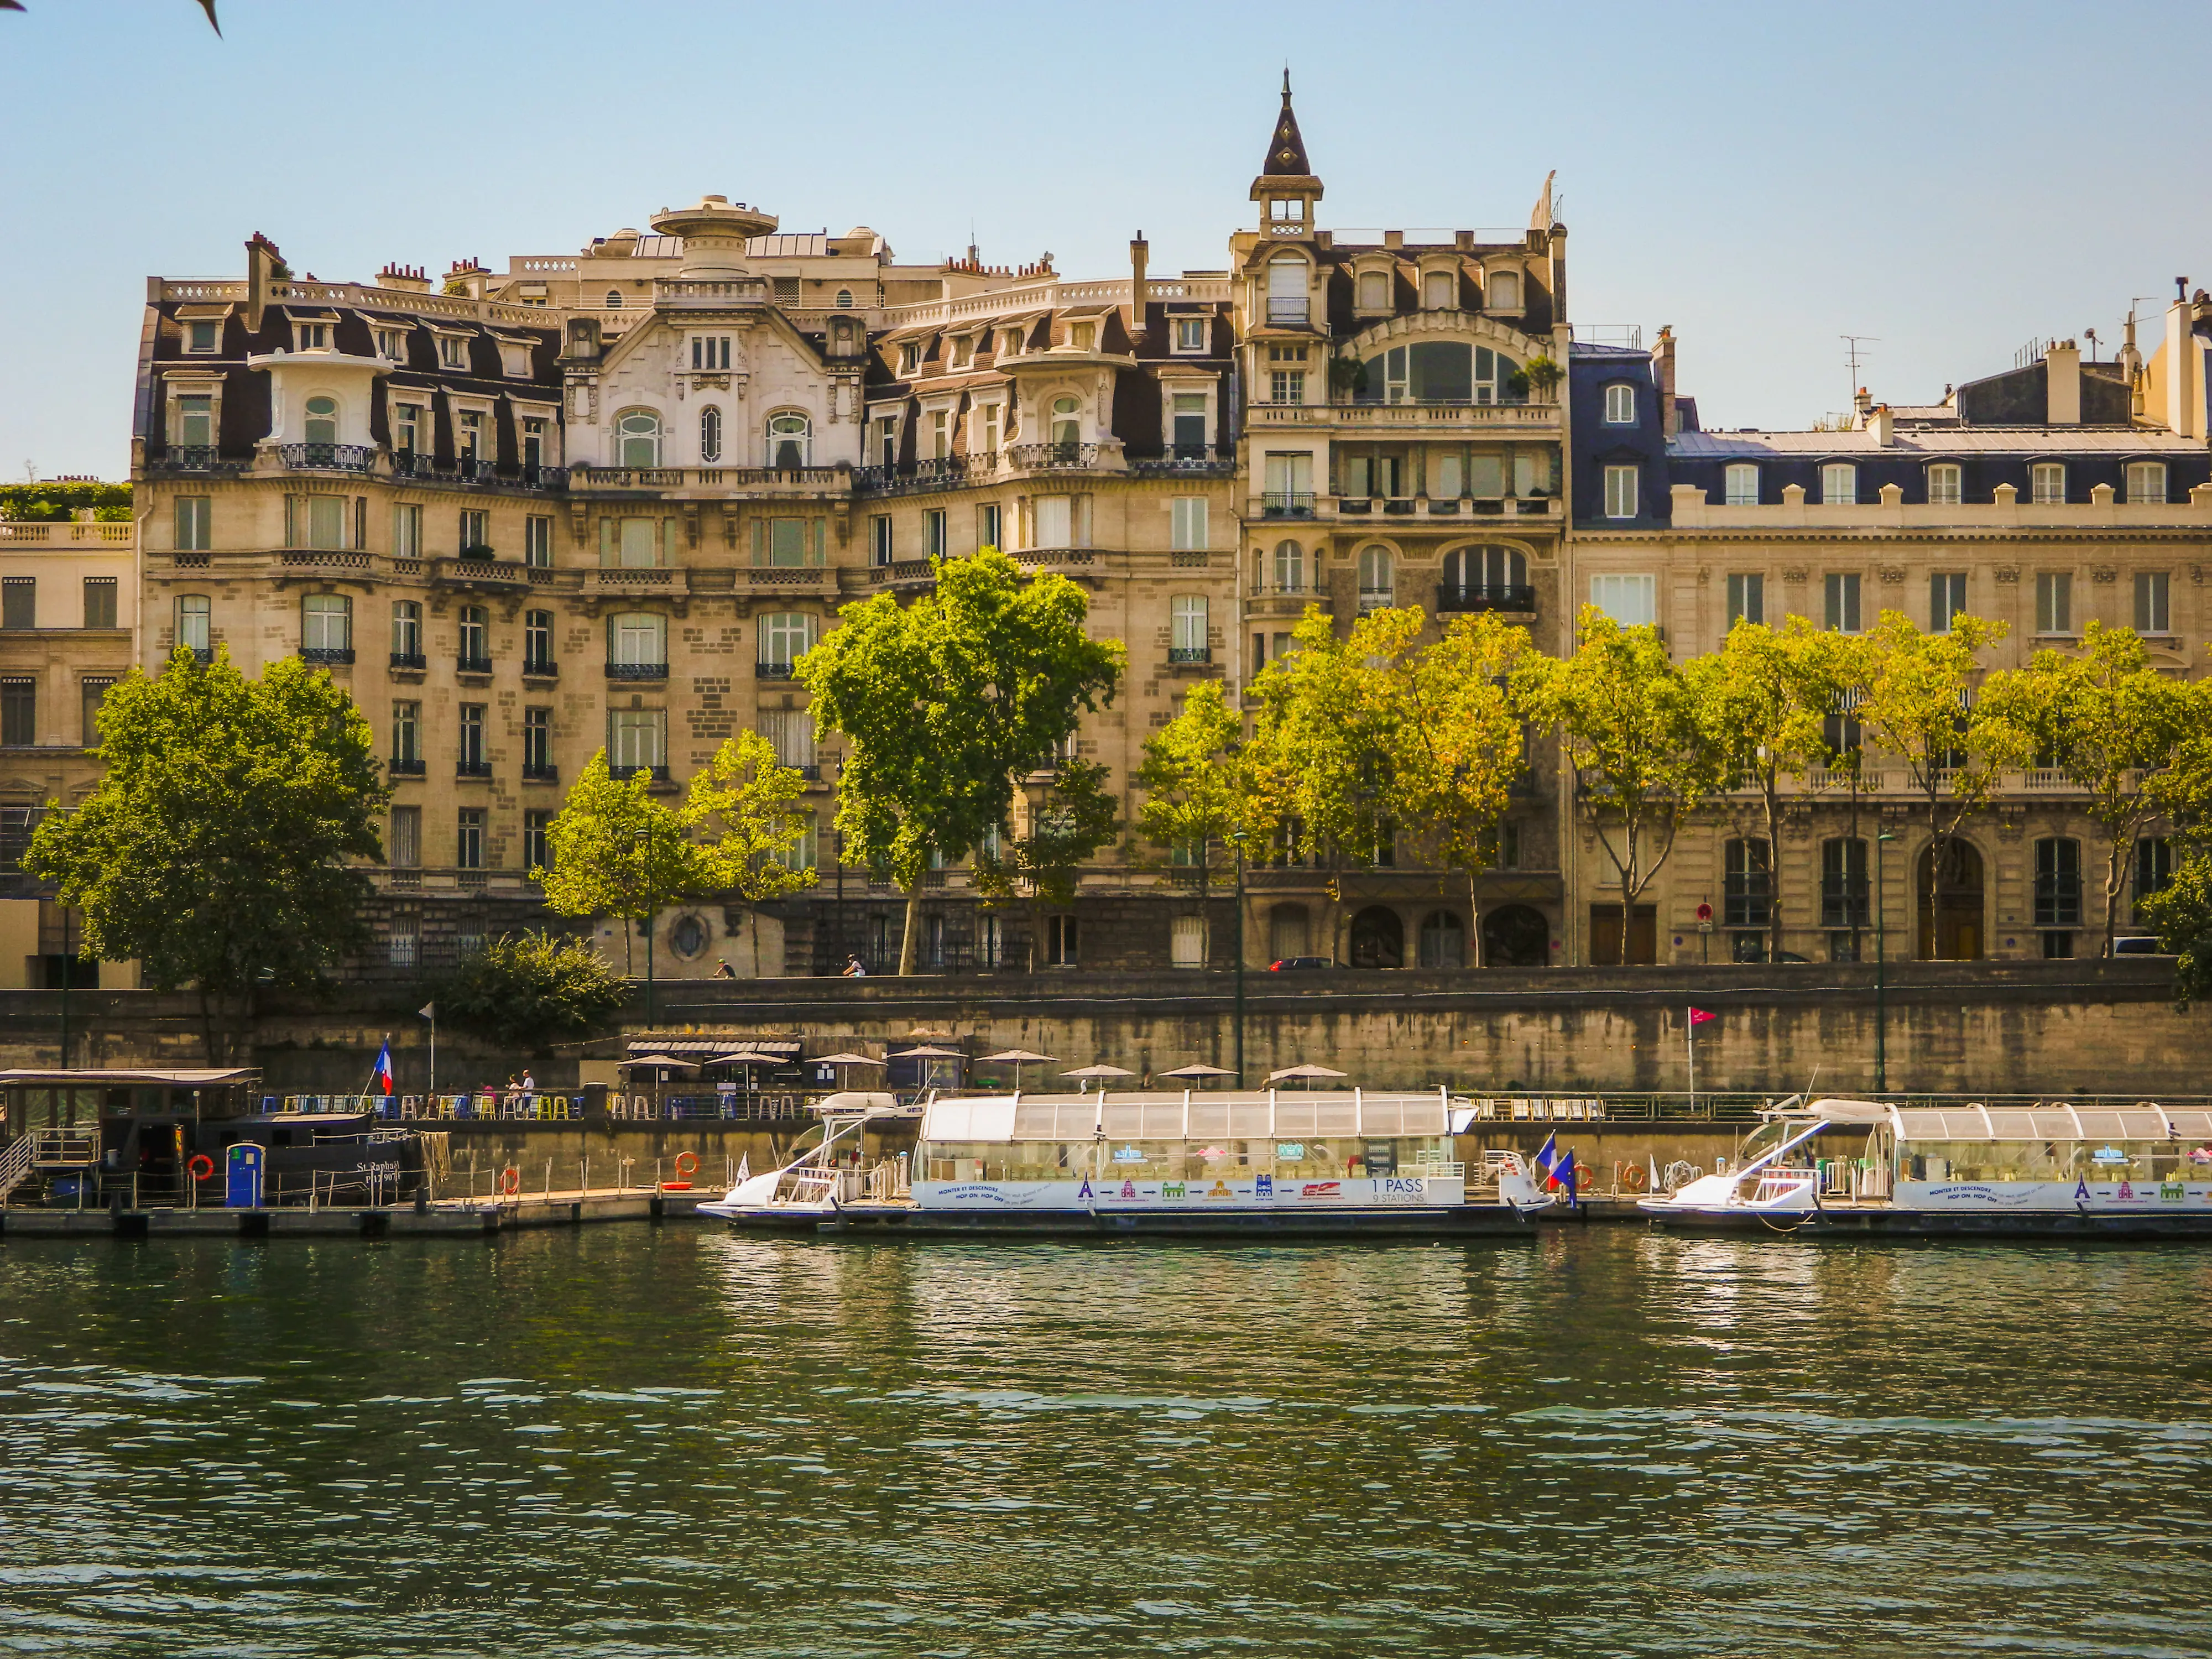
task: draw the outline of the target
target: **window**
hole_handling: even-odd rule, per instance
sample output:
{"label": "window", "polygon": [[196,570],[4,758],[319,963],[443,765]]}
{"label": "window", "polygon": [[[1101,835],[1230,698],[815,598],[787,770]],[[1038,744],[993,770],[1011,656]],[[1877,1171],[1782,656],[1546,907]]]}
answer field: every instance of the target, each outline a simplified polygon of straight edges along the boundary
{"label": "window", "polygon": [[422,666],[422,605],[418,601],[398,600],[392,604],[391,659],[393,667]]}
{"label": "window", "polygon": [[473,774],[488,769],[485,739],[486,705],[464,703],[458,705],[458,750],[459,769],[465,774]]}
{"label": "window", "polygon": [[334,398],[325,396],[310,397],[306,402],[303,435],[309,444],[335,444],[337,441],[338,405]]}
{"label": "window", "polygon": [[1455,501],[1467,493],[1463,487],[1463,458],[1459,451],[1432,452],[1426,491],[1431,498],[1440,501]]}
{"label": "window", "polygon": [[1170,966],[1179,969],[1202,969],[1205,965],[1206,938],[1206,921],[1202,916],[1188,915],[1172,917],[1170,936]]}
{"label": "window", "polygon": [[1825,841],[1822,845],[1821,927],[1830,928],[1857,928],[1870,926],[1868,869],[1868,842],[1863,839],[1839,838]]}
{"label": "window", "polygon": [[610,714],[610,747],[612,769],[617,776],[630,776],[641,769],[659,772],[665,769],[665,710],[634,708],[613,710]]}
{"label": "window", "polygon": [[1057,447],[1072,448],[1080,443],[1081,433],[1079,400],[1072,396],[1054,399],[1050,412],[1051,442]]}
{"label": "window", "polygon": [[392,510],[392,552],[395,558],[420,558],[422,551],[422,507],[414,504],[395,504]]}
{"label": "window", "polygon": [[2132,901],[2138,911],[2144,899],[2165,890],[2172,883],[2174,862],[2172,842],[2166,837],[2145,837],[2138,840],[2134,851]]}
{"label": "window", "polygon": [[940,409],[930,412],[930,433],[927,459],[942,462],[951,454],[951,426],[952,415],[951,410]]}
{"label": "window", "polygon": [[0,747],[29,747],[36,745],[36,680],[27,677],[9,677],[0,679]]}
{"label": "window", "polygon": [[870,519],[872,561],[877,567],[886,566],[893,562],[894,555],[893,519],[889,515],[876,515]]}
{"label": "window", "polygon": [[1270,262],[1267,273],[1267,321],[1272,325],[1304,325],[1310,319],[1306,264],[1294,257],[1280,257]]}
{"label": "window", "polygon": [[1863,750],[1863,736],[1862,722],[1853,714],[1841,712],[1826,714],[1823,720],[1823,743],[1827,753],[1828,763],[1832,767],[1856,759]]}
{"label": "window", "polygon": [[815,643],[816,617],[806,613],[773,613],[762,617],[759,629],[759,665],[789,670]]}
{"label": "window", "polygon": [[459,668],[461,672],[489,672],[491,665],[489,607],[469,604],[461,607],[459,613]]}
{"label": "window", "polygon": [[1962,572],[1930,574],[1929,630],[1933,633],[1946,633],[1952,630],[1953,618],[1966,611],[1966,574]]}
{"label": "window", "polygon": [[[808,520],[796,518],[780,518],[770,520],[755,520],[754,562],[778,567],[798,567],[808,563]],[[821,549],[818,520],[814,543],[815,562],[819,563]]]}
{"label": "window", "polygon": [[767,423],[768,464],[777,470],[795,470],[810,465],[811,444],[811,422],[805,416],[793,412],[771,416]]}
{"label": "window", "polygon": [[854,297],[852,290],[848,288],[841,288],[836,292],[835,298],[835,306],[840,309],[853,308],[854,302]]}
{"label": "window", "polygon": [[2166,572],[2137,572],[2134,577],[2134,625],[2138,635],[2164,635],[2170,632],[2169,576]]}
{"label": "window", "polygon": [[995,402],[978,405],[974,421],[975,445],[977,453],[987,456],[995,455],[1000,446],[1002,431],[1000,405]]}
{"label": "window", "polygon": [[2063,463],[2034,463],[2031,468],[2031,501],[2037,504],[2063,504],[2066,500],[2066,468]]}
{"label": "window", "polygon": [[488,509],[464,508],[459,512],[459,550],[463,556],[491,556],[493,550],[490,544]]}
{"label": "window", "polygon": [[421,863],[421,808],[416,805],[400,805],[392,808],[387,849],[387,862],[394,869],[417,869]]}
{"label": "window", "polygon": [[465,369],[468,366],[467,342],[465,337],[453,335],[441,335],[439,338],[440,359],[442,367],[452,369]]}
{"label": "window", "polygon": [[483,808],[467,807],[458,810],[456,867],[464,870],[482,870],[484,866],[484,830],[486,813]]}
{"label": "window", "polygon": [[1359,602],[1362,611],[1389,606],[1395,603],[1395,562],[1389,549],[1378,545],[1371,545],[1361,550],[1358,557]]}
{"label": "window", "polygon": [[212,397],[204,395],[179,396],[176,401],[178,434],[177,441],[184,449],[211,452],[216,443]]}
{"label": "window", "polygon": [[1490,309],[1508,312],[1518,311],[1522,306],[1522,286],[1519,273],[1512,271],[1501,271],[1492,274],[1489,279],[1487,303]]}
{"label": "window", "polygon": [[554,613],[543,610],[532,610],[525,613],[523,672],[526,674],[550,674],[556,666],[553,647]]}
{"label": "window", "polygon": [[546,422],[543,418],[531,417],[521,421],[521,462],[526,476],[534,478],[544,464],[545,457]]}
{"label": "window", "polygon": [[1634,425],[1638,421],[1636,388],[1626,383],[1613,383],[1605,387],[1604,416],[1605,423],[1617,425]]}
{"label": "window", "polygon": [[174,548],[179,550],[208,550],[211,545],[211,498],[204,496],[179,496],[174,499]]}
{"label": "window", "polygon": [[552,858],[550,839],[550,828],[553,815],[550,809],[526,810],[523,815],[522,845],[523,868],[534,873],[551,868]]}
{"label": "window", "polygon": [[1174,322],[1173,350],[1184,354],[1200,354],[1207,349],[1207,319],[1203,317],[1178,317]]}
{"label": "window", "polygon": [[1055,915],[1046,918],[1048,966],[1073,968],[1079,965],[1078,937],[1078,920],[1074,915]]}
{"label": "window", "polygon": [[610,662],[619,667],[665,669],[666,661],[665,641],[665,618],[656,613],[617,613],[609,619]]}
{"label": "window", "polygon": [[902,377],[911,378],[920,374],[923,363],[923,343],[916,341],[903,342],[901,347],[899,372]]}
{"label": "window", "polygon": [[88,577],[83,580],[83,627],[88,629],[112,629],[118,626],[118,583],[115,578]]}
{"label": "window", "polygon": [[800,278],[794,276],[778,276],[772,278],[774,300],[780,306],[795,306],[800,302]]}
{"label": "window", "polygon": [[1170,662],[1200,663],[1210,661],[1207,598],[1203,595],[1176,595],[1170,600],[1171,632]]}
{"label": "window", "polygon": [[2039,634],[2063,635],[2072,633],[2071,596],[2071,574],[2044,571],[2036,576],[2036,630]]}
{"label": "window", "polygon": [[816,768],[813,717],[810,708],[763,709],[759,714],[759,731],[774,749],[779,764],[805,771]]}
{"label": "window", "polygon": [[1826,504],[1855,504],[1856,501],[1856,469],[1855,465],[1847,463],[1832,463],[1821,466],[1822,501]]}
{"label": "window", "polygon": [[699,430],[699,454],[702,464],[718,463],[721,457],[723,415],[718,406],[709,405],[701,410]]}
{"label": "window", "polygon": [[295,322],[295,349],[302,352],[327,350],[329,347],[329,324],[322,321]]}
{"label": "window", "polygon": [[338,661],[351,659],[350,631],[351,601],[349,596],[334,594],[308,594],[302,599],[301,654],[309,660]]}
{"label": "window", "polygon": [[1454,272],[1444,270],[1431,270],[1425,275],[1423,281],[1423,301],[1425,308],[1432,309],[1453,308],[1455,305],[1457,297],[1457,280]]}
{"label": "window", "polygon": [[624,468],[653,468],[660,465],[660,422],[658,415],[647,410],[633,410],[622,415],[616,422],[616,465]]}
{"label": "window", "polygon": [[1604,516],[1614,519],[1633,519],[1638,512],[1638,468],[1632,465],[1610,465],[1604,467]]}
{"label": "window", "polygon": [[977,508],[977,544],[980,549],[994,549],[1003,547],[1001,530],[1001,507],[997,502],[980,503]]}
{"label": "window", "polygon": [[1727,578],[1727,624],[1730,629],[1739,621],[1758,623],[1764,623],[1764,577],[1760,573],[1729,574]]}
{"label": "window", "polygon": [[525,563],[532,568],[548,568],[550,565],[550,544],[553,520],[547,515],[527,515],[525,520]]}
{"label": "window", "polygon": [[2126,500],[2130,502],[2162,502],[2167,499],[2166,468],[2162,462],[2133,462],[2127,465],[2125,475]]}
{"label": "window", "polygon": [[1963,499],[1963,469],[1960,465],[1952,463],[1935,463],[1927,468],[1927,489],[1929,503],[1932,505],[1960,505]]}
{"label": "window", "polygon": [[392,738],[390,760],[394,770],[419,771],[422,763],[420,702],[410,701],[394,701],[392,707]]}
{"label": "window", "polygon": [[1178,458],[1190,459],[1204,459],[1206,449],[1206,395],[1202,392],[1176,392],[1171,396],[1171,413],[1173,453]]}
{"label": "window", "polygon": [[212,354],[219,349],[219,324],[212,319],[191,319],[185,324],[185,350],[196,354]]}
{"label": "window", "polygon": [[608,309],[621,309],[623,304],[623,298],[618,290],[610,288],[604,295],[603,307]]}
{"label": "window", "polygon": [[392,327],[379,327],[373,331],[375,353],[390,362],[404,365],[407,358],[408,330]]}
{"label": "window", "polygon": [[1443,587],[1448,594],[1502,596],[1517,594],[1527,587],[1526,556],[1516,549],[1501,546],[1486,546],[1448,551],[1443,561]]}
{"label": "window", "polygon": [[922,515],[922,551],[925,557],[943,559],[948,553],[947,510],[940,508],[924,509]]}
{"label": "window", "polygon": [[1824,578],[1825,626],[1831,630],[1855,634],[1861,631],[1861,600],[1862,576],[1855,573],[1829,573]]}
{"label": "window", "polygon": [[1171,507],[1171,547],[1178,550],[1196,550],[1207,549],[1209,544],[1206,497],[1174,497]]}
{"label": "window", "polygon": [[1303,545],[1295,540],[1286,540],[1279,544],[1274,553],[1274,592],[1293,594],[1302,592],[1304,587],[1304,563]]}
{"label": "window", "polygon": [[1383,311],[1391,308],[1391,276],[1388,271],[1370,270],[1359,274],[1358,287],[1358,306],[1360,310]]}
{"label": "window", "polygon": [[1034,546],[1040,548],[1063,548],[1074,546],[1073,498],[1066,495],[1037,496],[1034,504]]}
{"label": "window", "polygon": [[288,546],[319,550],[342,550],[346,544],[347,498],[330,495],[286,496]]}
{"label": "window", "polygon": [[1297,404],[1304,402],[1305,374],[1304,370],[1275,368],[1270,373],[1270,399],[1273,403]]}
{"label": "window", "polygon": [[1656,624],[1656,577],[1653,574],[1595,574],[1591,577],[1590,603],[1623,627]]}
{"label": "window", "polygon": [[1760,486],[1759,468],[1756,464],[1740,463],[1729,465],[1724,471],[1724,503],[1729,506],[1754,506],[1759,504]]}
{"label": "window", "polygon": [[524,777],[548,777],[552,773],[552,709],[544,707],[527,707],[523,711],[521,767]]}
{"label": "window", "polygon": [[393,446],[396,451],[409,455],[427,451],[430,446],[425,441],[431,428],[423,418],[423,410],[420,404],[396,404],[392,409]]}
{"label": "window", "polygon": [[690,368],[696,371],[728,370],[731,366],[731,337],[726,336],[694,336],[690,341]]}
{"label": "window", "polygon": [[211,652],[210,600],[204,595],[182,595],[177,601],[177,644],[205,657]]}
{"label": "window", "polygon": [[116,682],[110,677],[86,677],[80,680],[82,717],[82,744],[87,749],[95,748],[100,744],[99,713],[107,692]]}
{"label": "window", "polygon": [[2033,903],[2034,925],[2039,927],[2076,927],[2081,921],[2081,842],[2070,838],[2044,838],[2036,842]]}
{"label": "window", "polygon": [[1763,838],[1730,838],[1724,847],[1723,925],[1733,927],[1764,927],[1771,921],[1772,870],[1770,843]]}

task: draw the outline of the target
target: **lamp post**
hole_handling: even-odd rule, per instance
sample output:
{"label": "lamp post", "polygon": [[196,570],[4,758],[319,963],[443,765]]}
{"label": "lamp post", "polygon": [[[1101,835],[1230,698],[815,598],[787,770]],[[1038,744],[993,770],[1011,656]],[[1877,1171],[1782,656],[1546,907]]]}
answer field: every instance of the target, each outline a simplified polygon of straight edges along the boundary
{"label": "lamp post", "polygon": [[1239,828],[1230,835],[1236,858],[1235,890],[1234,1024],[1235,1066],[1239,1090],[1243,1087],[1245,1070],[1244,1038],[1244,975],[1245,972],[1244,853],[1245,831]]}
{"label": "lamp post", "polygon": [[1876,1093],[1887,1092],[1886,1018],[1886,918],[1884,845],[1897,839],[1893,832],[1881,830],[1875,837],[1876,910],[1875,927],[1877,939],[1876,983]]}

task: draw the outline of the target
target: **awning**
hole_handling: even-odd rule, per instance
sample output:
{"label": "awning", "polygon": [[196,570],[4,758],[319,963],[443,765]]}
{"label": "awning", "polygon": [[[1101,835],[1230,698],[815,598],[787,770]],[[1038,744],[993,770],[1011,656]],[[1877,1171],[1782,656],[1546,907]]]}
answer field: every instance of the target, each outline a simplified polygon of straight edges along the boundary
{"label": "awning", "polygon": [[179,1088],[216,1088],[258,1081],[260,1072],[256,1068],[173,1070],[64,1070],[16,1069],[0,1071],[0,1087],[14,1085],[97,1087],[105,1085],[157,1085]]}

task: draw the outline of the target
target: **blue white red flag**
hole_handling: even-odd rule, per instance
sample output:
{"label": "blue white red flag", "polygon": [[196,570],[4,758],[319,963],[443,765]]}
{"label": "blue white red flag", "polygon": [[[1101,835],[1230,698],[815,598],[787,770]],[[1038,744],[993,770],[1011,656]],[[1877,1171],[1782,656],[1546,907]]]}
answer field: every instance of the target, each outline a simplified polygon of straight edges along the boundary
{"label": "blue white red flag", "polygon": [[384,1095],[389,1096],[395,1092],[395,1079],[388,1038],[380,1048],[376,1060],[372,1079]]}
{"label": "blue white red flag", "polygon": [[1556,1136],[1549,1133],[1537,1157],[1538,1167],[1544,1172],[1546,1189],[1552,1190],[1565,1187],[1571,1198],[1574,1193],[1576,1178],[1574,1157],[1571,1150],[1562,1152],[1556,1148]]}

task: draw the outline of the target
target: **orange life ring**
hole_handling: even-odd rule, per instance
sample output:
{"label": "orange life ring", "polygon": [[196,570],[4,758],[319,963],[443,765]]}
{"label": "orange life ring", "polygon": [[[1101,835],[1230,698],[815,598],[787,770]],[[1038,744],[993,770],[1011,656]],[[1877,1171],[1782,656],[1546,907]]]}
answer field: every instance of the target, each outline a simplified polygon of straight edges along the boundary
{"label": "orange life ring", "polygon": [[1620,1167],[1617,1173],[1617,1182],[1632,1191],[1643,1191],[1647,1182],[1648,1176],[1645,1168],[1629,1163]]}
{"label": "orange life ring", "polygon": [[210,1178],[214,1174],[216,1166],[212,1158],[204,1153],[196,1153],[187,1163],[185,1170],[194,1181],[202,1181]]}
{"label": "orange life ring", "polygon": [[519,1167],[508,1166],[501,1173],[499,1187],[500,1191],[507,1195],[518,1195],[520,1189],[521,1177]]}
{"label": "orange life ring", "polygon": [[687,1179],[696,1173],[698,1167],[698,1158],[695,1153],[687,1151],[678,1154],[675,1160],[675,1170],[678,1176]]}

